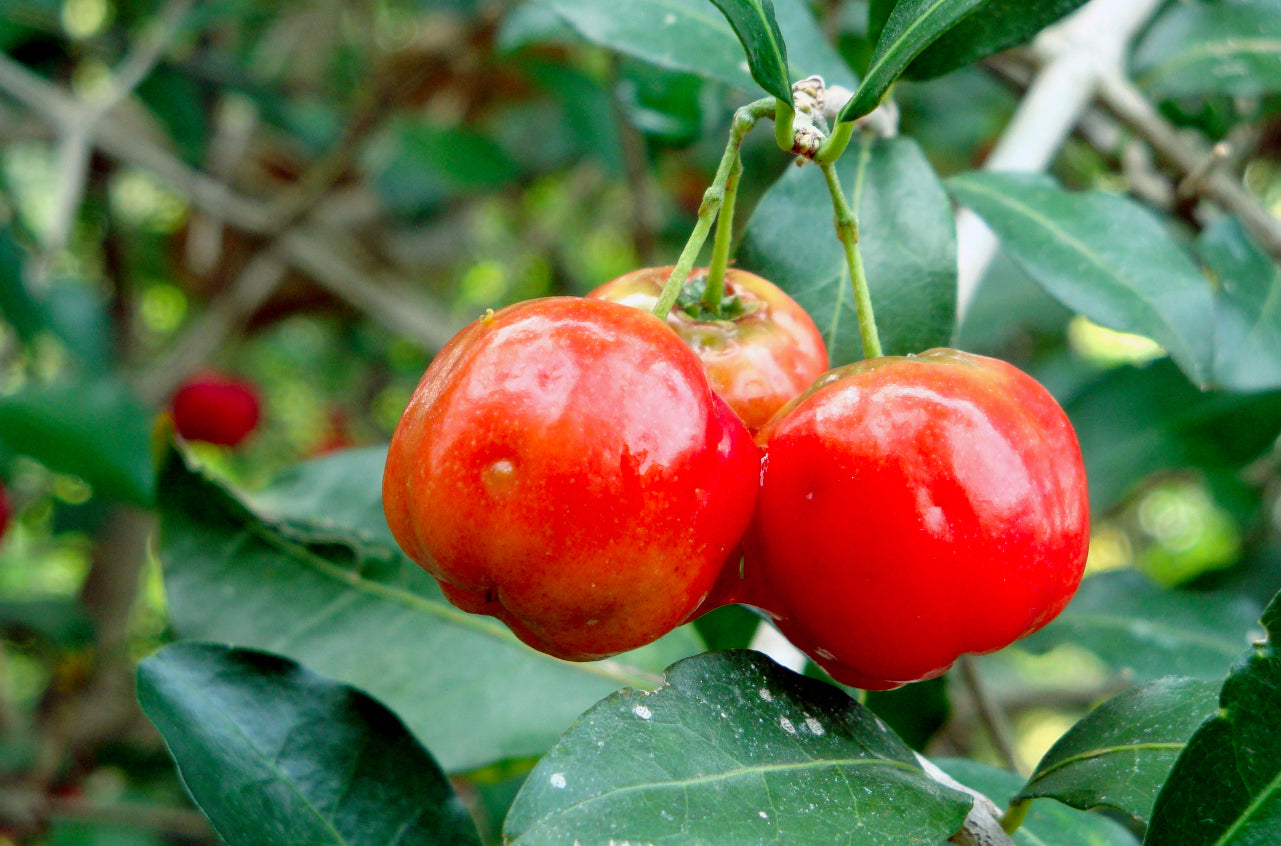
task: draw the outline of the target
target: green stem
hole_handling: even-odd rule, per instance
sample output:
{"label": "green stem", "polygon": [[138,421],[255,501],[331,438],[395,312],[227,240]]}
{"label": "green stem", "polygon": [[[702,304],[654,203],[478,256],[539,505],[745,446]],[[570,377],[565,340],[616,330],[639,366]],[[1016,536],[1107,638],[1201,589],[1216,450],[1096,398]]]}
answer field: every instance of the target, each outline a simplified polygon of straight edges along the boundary
{"label": "green stem", "polygon": [[720,316],[724,290],[724,277],[728,264],[730,248],[733,235],[733,225],[737,190],[743,168],[741,155],[736,155],[725,184],[721,207],[718,213],[713,245],[713,251],[706,281],[706,286],[702,300],[703,307],[714,316]]}
{"label": "green stem", "polygon": [[855,297],[859,326],[863,344],[865,359],[877,358],[883,355],[860,249],[858,243],[859,238],[857,216],[844,195],[833,163],[820,164],[832,198],[838,237],[844,247]]}
{"label": "green stem", "polygon": [[1033,800],[1025,798],[1012,802],[999,821],[1003,830],[1010,835],[1017,831],[1029,813]]}
{"label": "green stem", "polygon": [[793,104],[777,98],[773,102],[774,108],[775,130],[776,142],[780,148],[786,152],[791,152],[795,144],[794,137],[795,132],[793,123],[795,115]]}
{"label": "green stem", "polygon": [[837,123],[829,136],[823,141],[813,158],[813,162],[823,165],[832,164],[837,160],[847,147],[853,135],[855,125],[853,121]]}
{"label": "green stem", "polygon": [[712,225],[725,200],[727,183],[739,158],[739,153],[744,137],[760,120],[775,115],[775,98],[763,98],[740,108],[735,113],[731,126],[729,140],[711,185],[706,191],[699,210],[697,222],[651,312],[664,320],[678,297],[708,236]]}

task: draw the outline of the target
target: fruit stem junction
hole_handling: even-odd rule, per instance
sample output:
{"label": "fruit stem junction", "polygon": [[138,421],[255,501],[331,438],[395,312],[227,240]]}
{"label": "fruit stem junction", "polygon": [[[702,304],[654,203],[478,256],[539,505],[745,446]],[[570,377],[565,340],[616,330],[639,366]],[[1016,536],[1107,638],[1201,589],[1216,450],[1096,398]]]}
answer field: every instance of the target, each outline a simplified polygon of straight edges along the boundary
{"label": "fruit stem junction", "polygon": [[865,359],[880,358],[883,353],[876,324],[869,290],[859,244],[859,234],[857,216],[846,199],[834,163],[820,164],[832,199],[837,235],[843,246],[854,292],[859,326],[862,339]]}
{"label": "fruit stem junction", "polygon": [[[710,232],[712,224],[727,201],[727,184],[736,168],[741,170],[740,150],[744,138],[759,121],[775,116],[775,98],[767,97],[742,107],[735,112],[730,131],[729,140],[711,185],[705,192],[699,211],[697,222],[651,313],[664,320],[677,299]],[[732,215],[733,192],[729,192],[730,210]],[[727,258],[728,244],[723,247]],[[724,240],[729,241],[728,232]]]}

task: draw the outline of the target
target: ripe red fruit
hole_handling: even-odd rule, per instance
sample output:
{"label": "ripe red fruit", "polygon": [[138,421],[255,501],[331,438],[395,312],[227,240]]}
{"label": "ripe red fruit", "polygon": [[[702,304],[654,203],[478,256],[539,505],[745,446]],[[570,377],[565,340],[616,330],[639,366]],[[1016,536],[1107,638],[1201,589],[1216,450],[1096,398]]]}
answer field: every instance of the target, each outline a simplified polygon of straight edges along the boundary
{"label": "ripe red fruit", "polygon": [[237,446],[256,428],[260,418],[260,407],[256,389],[251,384],[214,373],[202,373],[190,379],[175,393],[171,405],[175,427],[179,435],[188,440],[204,441],[220,445]]}
{"label": "ripe red fruit", "polygon": [[[708,269],[695,267],[687,284],[693,292],[688,311],[679,305],[668,314],[668,323],[702,359],[713,387],[753,432],[763,426],[781,406],[804,391],[814,380],[828,369],[828,355],[821,335],[806,311],[782,290],[758,275],[732,268],[726,270],[724,280],[725,316],[721,320],[699,314],[698,301]],[[657,300],[672,270],[671,266],[640,269],[601,285],[587,296],[650,309]]]}
{"label": "ripe red fruit", "polygon": [[383,479],[383,507],[395,538],[408,555],[439,580],[446,598],[464,610],[499,617],[522,640],[541,651],[570,660],[597,659],[647,644],[682,622],[707,594],[724,562],[737,548],[751,518],[759,477],[759,453],[745,427],[711,390],[699,359],[662,321],[643,311],[600,300],[560,297],[519,303],[476,321],[454,337],[429,366],[393,436]]}
{"label": "ripe red fruit", "polygon": [[1086,478],[1076,437],[1063,411],[1040,384],[1008,363],[940,348],[914,357],[879,358],[831,371],[757,435],[765,453],[757,518],[748,542],[743,600],[769,613],[784,634],[839,682],[867,689],[884,689],[942,674],[961,653],[995,651],[1045,625],[1067,605],[1082,576],[1088,545],[1088,508]]}
{"label": "ripe red fruit", "polygon": [[13,509],[7,486],[0,484],[0,537],[3,537],[7,530],[12,517]]}

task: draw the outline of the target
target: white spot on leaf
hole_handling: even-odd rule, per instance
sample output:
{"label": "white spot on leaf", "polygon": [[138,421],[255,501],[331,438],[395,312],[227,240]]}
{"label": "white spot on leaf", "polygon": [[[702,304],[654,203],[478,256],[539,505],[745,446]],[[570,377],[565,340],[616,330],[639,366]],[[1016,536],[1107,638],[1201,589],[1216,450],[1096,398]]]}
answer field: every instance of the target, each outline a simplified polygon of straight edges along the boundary
{"label": "white spot on leaf", "polygon": [[549,781],[552,787],[558,789],[564,789],[567,784],[566,778],[564,774],[560,772],[558,772],[551,774]]}

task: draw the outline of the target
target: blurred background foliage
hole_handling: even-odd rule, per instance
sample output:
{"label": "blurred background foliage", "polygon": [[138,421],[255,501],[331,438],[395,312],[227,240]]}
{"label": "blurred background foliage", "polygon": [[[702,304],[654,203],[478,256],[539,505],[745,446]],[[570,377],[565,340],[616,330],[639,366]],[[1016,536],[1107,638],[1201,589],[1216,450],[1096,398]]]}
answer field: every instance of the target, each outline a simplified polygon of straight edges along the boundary
{"label": "blurred background foliage", "polygon": [[[587,45],[546,3],[487,0],[206,0],[6,0],[0,11],[0,373],[0,471],[14,504],[14,522],[0,547],[0,832],[0,837],[62,846],[201,842],[210,835],[185,802],[162,745],[134,708],[129,667],[168,637],[164,592],[148,543],[152,430],[171,390],[193,371],[210,367],[252,379],[264,397],[263,425],[241,449],[196,446],[201,458],[238,486],[256,490],[296,462],[342,448],[385,443],[426,364],[446,338],[487,308],[547,294],[580,294],[639,265],[671,263],[688,233],[744,91]],[[1281,401],[1271,394],[1200,394],[1149,340],[1106,330],[1052,301],[1011,262],[998,259],[955,336],[958,347],[1008,358],[1049,384],[1075,418],[1096,488],[1091,571],[1137,569],[1164,586],[1240,590],[1265,603],[1281,580],[1278,430]],[[1262,204],[1281,213],[1276,90],[1206,91],[1162,68],[1163,40],[1181,36],[1163,14],[1140,41],[1134,74],[1184,132],[1235,141],[1232,168]],[[904,132],[917,140],[941,177],[978,167],[1017,105],[1024,82],[999,63],[895,87]],[[1086,651],[1063,645],[1040,655],[1012,648],[983,665],[1011,718],[1023,761],[1033,761],[1118,679]],[[1065,186],[1133,194],[1165,210],[1164,222],[1191,249],[1212,231],[1195,199],[1180,196],[1131,136],[1105,121],[1087,120],[1058,158],[1053,172]],[[907,739],[934,752],[1000,760],[974,726],[975,712],[948,697],[949,678],[871,700]],[[529,762],[510,762],[457,780],[491,837]],[[814,0],[811,11],[853,69],[867,64],[866,2]],[[740,219],[788,164],[763,131],[748,140]],[[740,645],[753,615],[730,608],[701,621],[709,645]],[[120,104],[96,117],[99,143],[77,148],[64,130],[69,102],[86,111],[115,98]],[[1228,253],[1277,270],[1238,230],[1217,229]],[[137,64],[143,77],[120,89]]]}

